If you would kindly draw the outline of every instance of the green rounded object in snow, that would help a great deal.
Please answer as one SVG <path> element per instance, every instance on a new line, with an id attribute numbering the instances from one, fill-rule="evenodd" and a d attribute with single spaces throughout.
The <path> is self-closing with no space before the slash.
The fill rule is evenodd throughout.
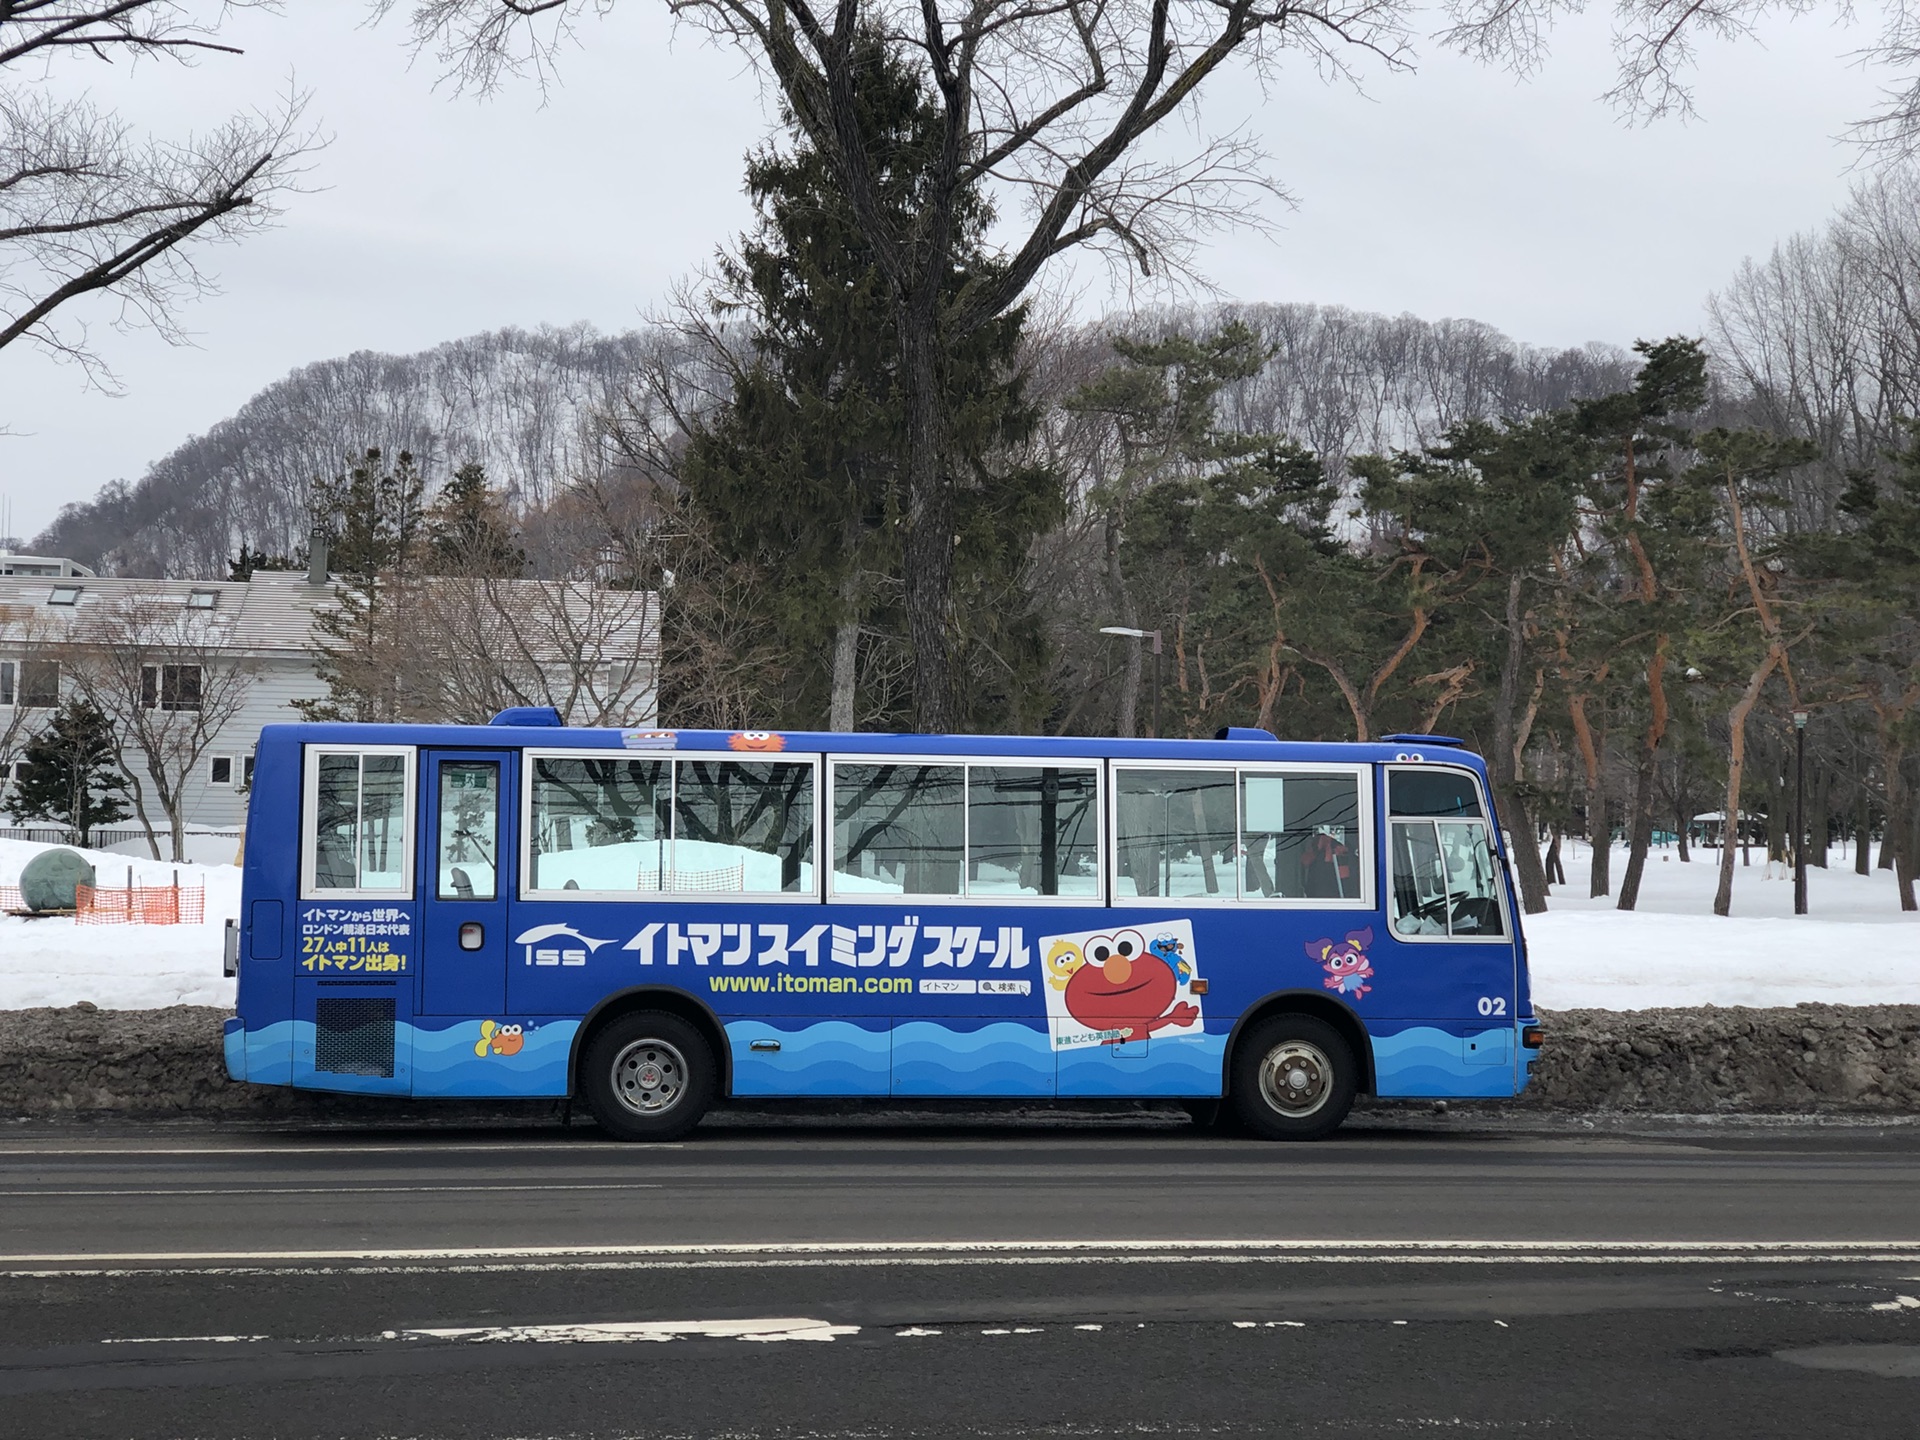
<path id="1" fill-rule="evenodd" d="M 37 912 L 75 909 L 75 890 L 78 885 L 95 885 L 95 869 L 79 853 L 66 849 L 53 849 L 35 856 L 23 869 L 20 879 L 20 888 L 25 908 Z"/>

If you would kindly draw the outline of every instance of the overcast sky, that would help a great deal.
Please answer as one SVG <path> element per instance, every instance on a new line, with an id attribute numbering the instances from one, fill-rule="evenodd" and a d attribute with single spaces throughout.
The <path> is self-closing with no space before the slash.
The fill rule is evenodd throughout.
<path id="1" fill-rule="evenodd" d="M 276 231 L 211 257 L 225 294 L 186 313 L 192 349 L 111 331 L 109 308 L 74 309 L 127 391 L 117 398 L 87 390 L 80 372 L 17 343 L 0 357 L 0 493 L 16 535 L 32 537 L 62 504 L 128 478 L 298 365 L 362 349 L 405 352 L 499 326 L 586 321 L 609 331 L 632 325 L 746 220 L 740 157 L 766 129 L 768 111 L 737 56 L 672 33 L 661 8 L 629 5 L 608 22 L 587 22 L 545 103 L 530 84 L 479 101 L 436 90 L 432 62 L 412 63 L 400 25 L 362 28 L 360 6 L 336 0 L 277 15 L 240 13 L 225 34 L 248 53 L 188 70 L 64 64 L 59 76 L 163 134 L 213 124 L 239 104 L 270 106 L 292 76 L 333 140 Z M 1743 259 L 1825 219 L 1846 193 L 1853 154 L 1836 136 L 1870 106 L 1876 81 L 1845 59 L 1864 34 L 1813 20 L 1766 25 L 1759 44 L 1702 46 L 1698 121 L 1626 128 L 1595 98 L 1610 84 L 1604 15 L 1564 26 L 1546 72 L 1527 82 L 1428 50 L 1416 75 L 1374 75 L 1365 96 L 1322 85 L 1303 68 L 1266 93 L 1241 74 L 1216 85 L 1204 102 L 1213 125 L 1248 124 L 1275 156 L 1275 171 L 1297 200 L 1275 238 L 1241 233 L 1213 241 L 1201 263 L 1227 295 L 1249 301 L 1311 301 L 1393 313 L 1479 318 L 1531 343 L 1562 345 L 1699 331 L 1702 301 Z M 1099 309 L 1106 296 L 1084 276 L 1075 281 L 1082 310 Z"/>

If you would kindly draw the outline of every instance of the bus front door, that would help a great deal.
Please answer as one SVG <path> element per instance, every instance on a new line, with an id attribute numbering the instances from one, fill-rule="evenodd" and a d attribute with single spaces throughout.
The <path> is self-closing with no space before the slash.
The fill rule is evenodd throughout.
<path id="1" fill-rule="evenodd" d="M 517 792 L 514 751 L 422 751 L 426 821 L 423 832 L 428 859 L 423 880 L 420 1010 L 426 1016 L 499 1016 L 505 1009 L 509 949 L 508 890 L 512 883 L 511 857 L 517 854 L 513 797 Z"/>

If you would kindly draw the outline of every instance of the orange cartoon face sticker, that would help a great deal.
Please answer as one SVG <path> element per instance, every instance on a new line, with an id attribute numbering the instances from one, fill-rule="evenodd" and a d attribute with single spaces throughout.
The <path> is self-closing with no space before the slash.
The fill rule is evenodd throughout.
<path id="1" fill-rule="evenodd" d="M 491 1020 L 481 1021 L 479 1037 L 474 1047 L 474 1055 L 482 1057 L 489 1055 L 510 1056 L 519 1053 L 524 1043 L 524 1028 L 518 1024 L 501 1025 Z"/>
<path id="2" fill-rule="evenodd" d="M 731 735 L 728 740 L 729 748 L 736 751 L 751 752 L 783 752 L 786 744 L 784 736 L 775 732 L 759 731 L 742 731 Z"/>

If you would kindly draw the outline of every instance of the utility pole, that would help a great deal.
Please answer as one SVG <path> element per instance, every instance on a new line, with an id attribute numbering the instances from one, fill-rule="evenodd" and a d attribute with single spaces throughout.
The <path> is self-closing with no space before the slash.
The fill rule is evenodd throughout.
<path id="1" fill-rule="evenodd" d="M 1161 676 L 1162 634 L 1160 630 L 1147 630 L 1129 627 L 1112 626 L 1100 628 L 1099 633 L 1141 639 L 1150 639 L 1153 662 L 1151 725 L 1153 738 L 1159 738 L 1161 731 Z"/>
<path id="2" fill-rule="evenodd" d="M 1794 711 L 1792 717 L 1796 738 L 1796 777 L 1794 834 L 1795 838 L 1794 861 L 1794 914 L 1801 915 L 1808 914 L 1806 853 L 1805 794 L 1805 736 L 1809 715 L 1807 711 Z"/>

